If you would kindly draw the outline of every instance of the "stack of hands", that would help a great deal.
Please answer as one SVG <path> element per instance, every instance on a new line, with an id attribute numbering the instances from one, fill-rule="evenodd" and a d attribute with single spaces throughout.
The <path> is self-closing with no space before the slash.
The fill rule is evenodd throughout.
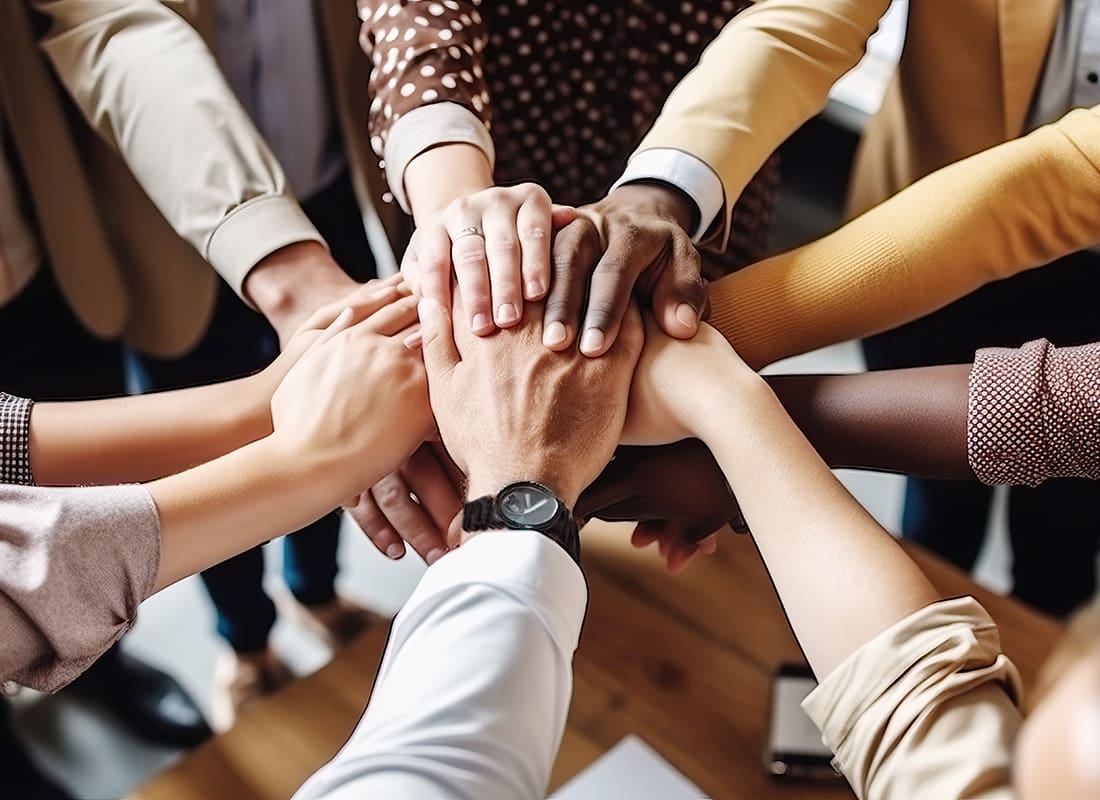
<path id="1" fill-rule="evenodd" d="M 740 515 L 726 482 L 706 447 L 693 438 L 694 400 L 706 393 L 707 361 L 716 352 L 733 355 L 725 340 L 699 320 L 705 296 L 697 252 L 684 231 L 684 201 L 665 189 L 622 187 L 601 203 L 578 210 L 553 206 L 539 186 L 487 190 L 456 202 L 415 233 L 399 276 L 367 284 L 314 314 L 287 343 L 283 354 L 258 380 L 270 389 L 274 439 L 321 472 L 327 490 L 346 507 L 378 549 L 393 559 L 403 557 L 407 543 L 430 564 L 461 542 L 460 511 L 464 500 L 495 493 L 514 480 L 534 480 L 551 488 L 580 517 L 640 521 L 632 540 L 638 547 L 657 542 L 670 568 L 679 569 L 695 552 L 714 552 L 713 532 Z M 614 206 L 627 192 L 636 216 L 625 225 Z M 638 202 L 650 202 L 649 224 L 636 224 Z M 647 306 L 644 322 L 633 295 Z"/>

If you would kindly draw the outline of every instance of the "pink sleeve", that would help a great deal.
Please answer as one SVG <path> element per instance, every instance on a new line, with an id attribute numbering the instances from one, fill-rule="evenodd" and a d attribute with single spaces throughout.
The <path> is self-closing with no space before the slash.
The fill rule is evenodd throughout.
<path id="1" fill-rule="evenodd" d="M 159 519 L 151 497 L 142 486 L 57 487 L 0 486 L 0 681 L 12 681 L 40 691 L 56 691 L 85 670 L 132 625 L 139 605 L 153 590 L 160 559 Z"/>
<path id="2" fill-rule="evenodd" d="M 978 480 L 991 485 L 1038 485 L 1051 478 L 1066 477 L 1100 478 L 1100 343 L 1058 349 L 1043 339 L 1027 343 L 1018 349 L 992 348 L 978 350 L 970 376 L 968 408 L 968 458 Z"/>

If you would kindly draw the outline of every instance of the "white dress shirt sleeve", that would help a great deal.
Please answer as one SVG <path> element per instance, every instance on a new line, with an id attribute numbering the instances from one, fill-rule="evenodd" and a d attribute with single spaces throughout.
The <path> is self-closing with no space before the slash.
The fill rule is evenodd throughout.
<path id="1" fill-rule="evenodd" d="M 587 589 L 582 572 L 561 547 L 539 533 L 528 531 L 490 531 L 478 535 L 431 567 L 394 623 L 369 705 L 350 740 L 333 759 L 302 786 L 294 800 L 382 798 L 522 800 L 543 798 L 564 728 L 572 691 L 571 659 L 579 637 L 587 603 Z"/>
<path id="2" fill-rule="evenodd" d="M 642 181 L 658 181 L 671 185 L 688 196 L 695 205 L 697 224 L 692 233 L 692 240 L 696 243 L 700 242 L 713 222 L 725 207 L 724 189 L 718 174 L 704 161 L 686 152 L 671 148 L 654 148 L 638 152 L 632 157 L 622 175 L 611 187 L 612 191 L 622 185 Z"/>

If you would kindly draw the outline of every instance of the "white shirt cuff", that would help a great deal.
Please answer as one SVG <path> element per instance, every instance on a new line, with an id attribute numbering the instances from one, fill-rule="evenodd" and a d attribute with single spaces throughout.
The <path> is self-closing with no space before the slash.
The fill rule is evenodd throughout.
<path id="1" fill-rule="evenodd" d="M 612 190 L 626 184 L 647 180 L 661 181 L 679 189 L 694 202 L 698 216 L 698 223 L 692 234 L 693 242 L 699 243 L 715 219 L 725 206 L 724 189 L 718 174 L 704 161 L 686 152 L 671 148 L 653 148 L 636 153 L 630 160 L 622 175 L 612 186 Z"/>
<path id="2" fill-rule="evenodd" d="M 404 175 L 408 165 L 414 158 L 427 150 L 440 145 L 462 143 L 473 145 L 484 152 L 492 170 L 495 159 L 495 150 L 489 130 L 476 115 L 463 106 L 456 103 L 443 102 L 418 107 L 400 117 L 390 128 L 384 149 L 385 170 L 387 181 L 395 199 L 406 213 L 412 213 L 404 187 Z"/>
<path id="3" fill-rule="evenodd" d="M 405 608 L 414 608 L 436 593 L 452 591 L 457 586 L 473 584 L 489 585 L 513 595 L 538 615 L 566 653 L 576 650 L 587 606 L 588 594 L 584 573 L 560 545 L 538 532 L 523 530 L 498 530 L 481 532 L 432 565 L 425 573 Z"/>

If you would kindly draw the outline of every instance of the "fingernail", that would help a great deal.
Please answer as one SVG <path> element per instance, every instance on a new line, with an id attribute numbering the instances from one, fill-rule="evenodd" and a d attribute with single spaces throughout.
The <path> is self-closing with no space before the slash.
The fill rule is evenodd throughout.
<path id="1" fill-rule="evenodd" d="M 605 338 L 604 332 L 596 328 L 589 328 L 584 333 L 581 341 L 580 348 L 583 353 L 592 355 L 600 352 L 604 346 Z"/>
<path id="2" fill-rule="evenodd" d="M 403 341 L 405 348 L 412 351 L 420 349 L 423 343 L 422 334 L 420 331 L 407 335 Z"/>
<path id="3" fill-rule="evenodd" d="M 677 320 L 686 326 L 693 328 L 698 324 L 698 315 L 695 309 L 690 305 L 686 303 L 682 303 L 677 306 L 675 313 Z"/>
<path id="4" fill-rule="evenodd" d="M 564 343 L 567 337 L 567 331 L 563 323 L 557 321 L 553 321 L 544 329 L 543 340 L 544 346 L 553 347 Z"/>
<path id="5" fill-rule="evenodd" d="M 526 285 L 526 299 L 531 300 L 540 298 L 545 293 L 546 288 L 543 282 L 538 279 L 530 279 Z"/>
<path id="6" fill-rule="evenodd" d="M 513 323 L 519 319 L 519 313 L 515 304 L 511 303 L 503 303 L 497 307 L 496 319 L 499 324 L 503 325 Z"/>
<path id="7" fill-rule="evenodd" d="M 386 555 L 390 558 L 394 560 L 400 559 L 404 554 L 404 548 L 402 544 L 395 542 L 387 547 L 386 551 Z"/>
<path id="8" fill-rule="evenodd" d="M 349 307 L 345 307 L 334 320 L 332 324 L 335 327 L 342 327 L 349 322 L 353 314 L 353 310 Z"/>
<path id="9" fill-rule="evenodd" d="M 428 565 L 431 565 L 438 561 L 447 551 L 443 548 L 436 548 L 428 552 L 425 560 Z"/>
<path id="10" fill-rule="evenodd" d="M 492 324 L 488 315 L 482 312 L 475 315 L 473 318 L 471 327 L 474 332 L 485 332 L 492 328 Z"/>

